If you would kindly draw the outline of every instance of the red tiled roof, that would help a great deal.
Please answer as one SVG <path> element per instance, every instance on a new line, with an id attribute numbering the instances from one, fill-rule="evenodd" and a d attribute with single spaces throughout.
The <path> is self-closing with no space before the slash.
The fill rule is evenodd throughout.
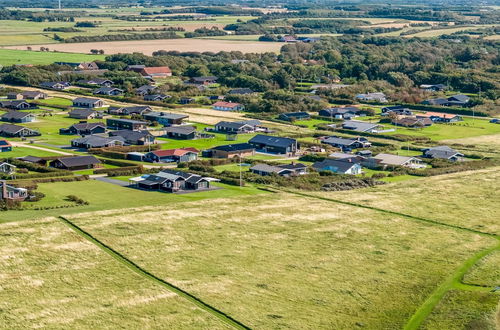
<path id="1" fill-rule="evenodd" d="M 197 153 L 200 151 L 195 148 L 188 147 L 188 148 L 173 149 L 152 151 L 155 155 L 159 157 L 172 156 L 182 156 L 190 152 L 194 152 Z"/>
<path id="2" fill-rule="evenodd" d="M 220 101 L 213 104 L 214 107 L 222 107 L 233 108 L 241 105 L 242 104 L 238 103 L 229 102 Z"/>
<path id="3" fill-rule="evenodd" d="M 170 68 L 166 66 L 161 66 L 163 67 L 147 67 L 142 70 L 145 73 L 149 75 L 154 74 L 167 74 L 172 73 L 172 72 Z"/>

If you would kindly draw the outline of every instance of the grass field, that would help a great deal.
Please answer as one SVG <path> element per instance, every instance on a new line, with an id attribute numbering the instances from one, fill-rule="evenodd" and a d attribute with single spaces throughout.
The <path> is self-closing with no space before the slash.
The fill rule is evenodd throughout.
<path id="1" fill-rule="evenodd" d="M 464 278 L 465 283 L 480 285 L 485 285 L 494 287 L 500 284 L 500 251 L 491 254 L 480 261 Z"/>
<path id="2" fill-rule="evenodd" d="M 481 25 L 477 25 L 465 27 L 455 27 L 451 28 L 439 29 L 424 31 L 409 35 L 405 36 L 406 37 L 410 38 L 411 37 L 438 37 L 438 36 L 451 34 L 457 32 L 465 31 L 470 30 L 475 30 L 483 28 L 487 28 L 492 27 L 497 25 L 494 24 L 485 24 Z"/>
<path id="3" fill-rule="evenodd" d="M 4 152 L 0 153 L 0 158 L 14 158 L 26 156 L 31 155 L 31 156 L 42 157 L 56 156 L 59 154 L 27 147 L 13 147 L 13 150 L 9 152 Z"/>
<path id="4" fill-rule="evenodd" d="M 4 65 L 4 66 L 16 64 L 29 64 L 42 65 L 49 64 L 60 61 L 67 62 L 86 62 L 96 60 L 96 59 L 103 60 L 105 56 L 101 55 L 90 55 L 75 53 L 42 52 L 35 51 L 4 49 L 0 49 L 0 65 Z"/>
<path id="5" fill-rule="evenodd" d="M 158 140 L 167 142 L 161 145 L 162 149 L 170 149 L 188 147 L 192 147 L 196 148 L 201 151 L 207 149 L 220 145 L 224 145 L 231 144 L 248 142 L 255 134 L 238 134 L 236 141 L 228 141 L 225 134 L 214 133 L 215 137 L 210 139 L 184 140 L 179 140 L 163 138 L 158 138 Z"/>

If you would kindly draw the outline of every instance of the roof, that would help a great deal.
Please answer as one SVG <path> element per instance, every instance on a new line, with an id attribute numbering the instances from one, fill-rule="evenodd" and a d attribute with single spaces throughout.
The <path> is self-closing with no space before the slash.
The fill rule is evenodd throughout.
<path id="1" fill-rule="evenodd" d="M 69 82 L 64 82 L 60 81 L 58 82 L 44 82 L 40 83 L 40 86 L 45 87 L 50 87 L 50 88 L 56 85 L 61 85 L 68 86 L 70 85 Z"/>
<path id="2" fill-rule="evenodd" d="M 255 119 L 252 119 L 248 120 L 239 121 L 236 123 L 246 124 L 252 126 L 260 126 L 261 124 L 262 123 L 258 120 Z"/>
<path id="3" fill-rule="evenodd" d="M 95 128 L 98 127 L 106 128 L 106 125 L 103 123 L 100 122 L 96 123 L 78 123 L 71 126 L 77 130 L 90 130 Z"/>
<path id="4" fill-rule="evenodd" d="M 28 162 L 37 163 L 44 160 L 43 158 L 34 156 L 25 156 L 18 159 Z"/>
<path id="5" fill-rule="evenodd" d="M 287 147 L 293 144 L 297 143 L 296 139 L 288 138 L 271 136 L 259 134 L 250 139 L 248 143 L 251 143 L 263 144 L 274 147 Z"/>
<path id="6" fill-rule="evenodd" d="M 150 117 L 163 118 L 175 120 L 180 119 L 184 119 L 190 117 L 187 115 L 174 113 L 164 112 L 150 112 L 145 115 L 145 116 Z"/>
<path id="7" fill-rule="evenodd" d="M 348 129 L 350 129 L 363 132 L 374 129 L 381 125 L 378 124 L 361 121 L 350 120 L 352 121 L 346 121 L 342 124 L 343 128 Z"/>
<path id="8" fill-rule="evenodd" d="M 332 136 L 322 140 L 323 143 L 330 144 L 343 145 L 348 146 L 356 142 L 358 142 L 358 139 L 354 139 L 344 138 Z"/>
<path id="9" fill-rule="evenodd" d="M 247 150 L 254 150 L 255 148 L 251 144 L 247 143 L 240 143 L 238 144 L 233 144 L 217 146 L 211 149 L 211 150 L 215 150 L 222 151 L 231 152 Z"/>
<path id="10" fill-rule="evenodd" d="M 99 164 L 102 162 L 101 161 L 93 156 L 73 156 L 75 157 L 70 157 L 60 158 L 58 159 L 64 166 L 69 167 L 74 167 L 78 166 L 89 165 Z"/>
<path id="11" fill-rule="evenodd" d="M 152 153 L 159 157 L 174 156 L 182 156 L 188 153 L 197 153 L 200 151 L 194 148 L 189 147 L 187 148 L 171 149 L 163 150 L 159 150 L 151 151 L 151 153 Z"/>
<path id="12" fill-rule="evenodd" d="M 143 138 L 148 136 L 152 136 L 152 134 L 148 131 L 147 130 L 141 131 L 121 130 L 117 130 L 119 131 L 114 131 L 109 133 L 109 136 L 120 137 L 126 140 L 127 141 L 137 141 Z"/>
<path id="13" fill-rule="evenodd" d="M 345 173 L 346 172 L 353 167 L 359 164 L 355 163 L 357 162 L 352 162 L 345 160 L 341 159 L 337 160 L 333 159 L 325 159 L 324 161 L 313 163 L 312 167 L 318 170 L 322 170 L 326 168 L 334 169 L 336 173 L 337 172 Z"/>
<path id="14" fill-rule="evenodd" d="M 158 87 L 154 86 L 148 85 L 145 85 L 141 86 L 137 88 L 136 87 L 136 92 L 148 92 L 156 89 Z"/>
<path id="15" fill-rule="evenodd" d="M 34 116 L 33 114 L 24 112 L 16 111 L 8 111 L 1 116 L 2 119 L 10 120 L 17 119 L 22 119 L 29 116 Z"/>
<path id="16" fill-rule="evenodd" d="M 333 107 L 335 108 L 330 108 L 322 110 L 327 112 L 331 115 L 342 114 L 348 113 L 352 113 L 356 114 L 360 112 L 361 111 L 359 108 L 353 107 Z"/>
<path id="17" fill-rule="evenodd" d="M 255 92 L 252 89 L 248 88 L 237 88 L 230 90 L 228 94 L 251 94 Z"/>
<path id="18" fill-rule="evenodd" d="M 78 97 L 73 100 L 73 103 L 87 103 L 94 104 L 103 100 L 96 98 Z"/>
<path id="19" fill-rule="evenodd" d="M 146 125 L 148 123 L 144 121 L 132 120 L 133 119 L 118 118 L 108 118 L 107 121 L 111 121 L 127 123 L 138 124 L 142 124 Z"/>
<path id="20" fill-rule="evenodd" d="M 310 115 L 306 112 L 287 112 L 289 113 L 284 113 L 280 114 L 281 116 L 292 117 L 309 117 Z"/>
<path id="21" fill-rule="evenodd" d="M 120 108 L 124 111 L 130 113 L 128 114 L 137 113 L 148 112 L 152 111 L 152 108 L 149 106 L 129 106 L 131 107 L 126 107 Z"/>
<path id="22" fill-rule="evenodd" d="M 465 103 L 469 102 L 470 98 L 468 96 L 461 94 L 456 94 L 458 95 L 454 95 L 448 98 L 449 101 L 456 101 Z"/>
<path id="23" fill-rule="evenodd" d="M 227 102 L 223 101 L 219 101 L 213 104 L 214 107 L 218 107 L 233 108 L 241 106 L 241 104 L 239 103 Z"/>
<path id="24" fill-rule="evenodd" d="M 163 94 L 147 94 L 149 95 L 145 95 L 144 98 L 145 101 L 151 101 L 159 98 L 162 99 L 164 99 L 170 96 Z"/>
<path id="25" fill-rule="evenodd" d="M 186 126 L 174 126 L 166 127 L 165 130 L 166 132 L 171 133 L 186 134 L 190 134 L 196 131 L 196 127 L 190 126 L 184 125 Z"/>
<path id="26" fill-rule="evenodd" d="M 414 160 L 418 160 L 417 158 L 413 157 L 402 156 L 390 154 L 381 153 L 377 155 L 372 158 L 378 160 L 383 164 L 392 165 L 403 165 L 410 161 Z"/>
<path id="27" fill-rule="evenodd" d="M 171 69 L 167 66 L 163 66 L 159 67 L 146 67 L 141 70 L 148 75 L 161 74 L 168 74 L 172 73 Z"/>
<path id="28" fill-rule="evenodd" d="M 448 159 L 454 156 L 464 157 L 462 156 L 465 156 L 461 153 L 447 146 L 439 146 L 430 148 L 424 150 L 424 155 L 428 157 L 435 158 Z"/>
<path id="29" fill-rule="evenodd" d="M 38 91 L 25 91 L 21 93 L 24 97 L 34 97 L 40 95 L 40 94 L 45 95 L 45 93 Z"/>
<path id="30" fill-rule="evenodd" d="M 6 132 L 4 133 L 14 134 L 24 129 L 29 129 L 29 128 L 22 126 L 11 124 L 1 124 L 0 127 L 0 132 Z"/>
<path id="31" fill-rule="evenodd" d="M 245 126 L 253 126 L 246 123 L 240 122 L 234 122 L 222 121 L 214 125 L 217 127 L 220 127 L 228 129 L 237 130 L 238 130 L 244 127 Z"/>
<path id="32" fill-rule="evenodd" d="M 99 147 L 104 146 L 116 141 L 122 142 L 126 142 L 124 138 L 120 136 L 109 138 L 111 137 L 104 137 L 96 135 L 88 135 L 83 137 L 71 140 L 72 143 L 90 145 L 88 146 L 94 147 L 92 146 Z"/>
<path id="33" fill-rule="evenodd" d="M 99 93 L 106 93 L 111 92 L 116 90 L 122 92 L 124 91 L 118 88 L 112 87 L 102 87 L 93 91 L 94 94 Z"/>
<path id="34" fill-rule="evenodd" d="M 90 109 L 74 109 L 67 114 L 70 116 L 87 117 L 88 117 L 95 113 L 95 111 Z"/>

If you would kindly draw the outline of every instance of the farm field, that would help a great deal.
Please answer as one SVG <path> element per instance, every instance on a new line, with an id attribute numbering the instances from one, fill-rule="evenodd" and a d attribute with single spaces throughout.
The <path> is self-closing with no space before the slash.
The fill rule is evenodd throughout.
<path id="1" fill-rule="evenodd" d="M 491 27 L 497 25 L 487 24 L 482 24 L 484 25 L 479 25 L 464 27 L 449 28 L 443 29 L 438 29 L 426 31 L 424 31 L 409 35 L 405 36 L 406 37 L 438 37 L 438 36 L 451 34 L 457 32 L 465 31 L 470 30 L 474 30 L 478 29 Z"/>
<path id="2" fill-rule="evenodd" d="M 69 216 L 73 222 L 148 271 L 192 293 L 251 328 L 299 328 L 306 323 L 312 327 L 351 328 L 361 323 L 368 328 L 402 328 L 406 321 L 438 284 L 473 253 L 495 244 L 495 240 L 477 235 L 416 222 L 403 218 L 369 210 L 286 194 L 246 197 L 244 202 L 240 199 L 209 200 L 172 206 L 167 210 L 159 210 L 155 207 L 146 207 L 134 210 L 122 210 L 94 212 Z M 491 314 L 497 305 L 490 302 L 486 307 Z M 373 283 L 377 283 L 377 290 L 373 291 Z M 287 209 L 283 205 L 295 205 Z M 252 217 L 246 214 L 252 209 Z"/>
<path id="3" fill-rule="evenodd" d="M 90 55 L 78 53 L 78 50 L 74 53 L 47 52 L 31 51 L 27 51 L 25 47 L 20 47 L 21 50 L 4 49 L 0 48 L 0 65 L 6 66 L 16 64 L 35 64 L 42 65 L 49 64 L 60 61 L 67 62 L 86 62 L 96 60 L 104 60 L 104 55 Z"/>
<path id="4" fill-rule="evenodd" d="M 112 54 L 132 52 L 139 52 L 149 56 L 154 52 L 160 50 L 185 52 L 194 51 L 204 52 L 205 51 L 215 52 L 224 51 L 240 51 L 246 53 L 256 53 L 273 52 L 277 53 L 283 44 L 278 42 L 251 42 L 227 40 L 221 40 L 199 39 L 188 38 L 186 39 L 150 40 L 130 41 L 99 42 L 87 43 L 71 43 L 59 44 L 35 45 L 32 47 L 48 47 L 52 50 L 63 52 L 77 52 L 88 53 L 92 49 L 101 49 L 105 51 L 105 54 Z M 5 48 L 14 49 L 26 49 L 26 46 L 11 46 Z"/>

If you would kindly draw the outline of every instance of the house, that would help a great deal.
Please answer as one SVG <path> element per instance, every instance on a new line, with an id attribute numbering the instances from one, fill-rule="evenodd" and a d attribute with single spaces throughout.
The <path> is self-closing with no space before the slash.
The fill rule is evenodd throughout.
<path id="1" fill-rule="evenodd" d="M 255 154 L 255 147 L 248 143 L 241 143 L 237 144 L 222 145 L 212 148 L 208 150 L 208 154 L 213 158 L 223 158 L 228 159 L 236 157 L 240 157 L 240 158 L 252 156 Z"/>
<path id="2" fill-rule="evenodd" d="M 250 133 L 255 131 L 255 127 L 247 123 L 243 122 L 234 122 L 222 121 L 217 123 L 214 127 L 214 131 L 220 133 L 231 133 L 235 134 Z"/>
<path id="3" fill-rule="evenodd" d="M 181 99 L 180 97 L 179 103 L 184 105 L 186 104 L 190 104 L 196 101 L 194 98 L 186 97 L 182 97 Z"/>
<path id="4" fill-rule="evenodd" d="M 351 121 L 346 121 L 342 123 L 342 128 L 356 131 L 361 132 L 372 132 L 376 131 L 382 127 L 381 125 L 362 121 L 350 120 Z"/>
<path id="5" fill-rule="evenodd" d="M 311 166 L 318 171 L 330 171 L 338 174 L 357 175 L 362 173 L 362 167 L 358 162 L 354 162 L 348 159 L 326 159 L 320 162 L 316 162 Z"/>
<path id="6" fill-rule="evenodd" d="M 60 134 L 79 135 L 83 136 L 86 135 L 92 135 L 96 134 L 105 133 L 106 129 L 106 125 L 102 122 L 94 123 L 81 122 L 76 124 L 72 125 L 68 128 L 63 128 L 59 130 Z"/>
<path id="7" fill-rule="evenodd" d="M 157 150 L 146 153 L 144 157 L 145 161 L 154 162 L 161 162 L 165 163 L 176 162 L 187 162 L 192 161 L 197 159 L 199 151 L 197 149 L 188 147 L 189 148 L 185 148 L 162 150 Z"/>
<path id="8" fill-rule="evenodd" d="M 451 161 L 459 161 L 463 160 L 464 156 L 465 155 L 447 146 L 436 146 L 438 147 L 426 148 L 428 149 L 423 149 L 423 154 L 422 156 L 426 158 L 439 159 L 445 159 Z"/>
<path id="9" fill-rule="evenodd" d="M 284 113 L 280 114 L 278 118 L 281 120 L 290 121 L 304 120 L 308 120 L 310 119 L 310 115 L 306 112 L 290 112 L 288 113 Z"/>
<path id="10" fill-rule="evenodd" d="M 64 90 L 70 87 L 70 83 L 69 82 L 65 82 L 61 81 L 59 82 L 44 82 L 40 83 L 40 87 L 48 89 L 59 90 Z"/>
<path id="11" fill-rule="evenodd" d="M 107 118 L 109 119 L 106 119 L 106 123 L 107 127 L 111 129 L 122 130 L 143 130 L 147 128 L 147 122 L 128 119 Z"/>
<path id="12" fill-rule="evenodd" d="M 396 116 L 398 117 L 392 119 L 391 121 L 393 125 L 400 126 L 413 128 L 430 126 L 434 123 L 433 122 L 430 118 L 427 118 L 423 117 L 419 118 L 415 116 Z"/>
<path id="13" fill-rule="evenodd" d="M 359 108 L 355 107 L 336 107 L 332 108 L 324 109 L 318 112 L 319 116 L 320 116 L 338 119 L 349 119 L 360 116 L 364 116 L 364 115 Z"/>
<path id="14" fill-rule="evenodd" d="M 428 112 L 421 114 L 421 113 L 416 115 L 417 118 L 428 118 L 434 122 L 438 122 L 447 123 L 462 121 L 463 120 L 461 116 L 454 114 L 443 113 L 435 112 Z"/>
<path id="15" fill-rule="evenodd" d="M 147 67 L 144 65 L 129 65 L 126 67 L 126 71 L 133 71 L 139 73 L 145 68 Z"/>
<path id="16" fill-rule="evenodd" d="M 385 103 L 388 102 L 388 101 L 385 94 L 380 92 L 375 92 L 377 93 L 358 94 L 355 98 L 360 101 L 371 102 Z"/>
<path id="17" fill-rule="evenodd" d="M 46 166 L 47 164 L 47 160 L 43 158 L 39 157 L 31 156 L 26 156 L 18 158 L 19 160 L 30 163 L 42 166 Z"/>
<path id="18" fill-rule="evenodd" d="M 124 91 L 121 89 L 116 88 L 112 87 L 102 87 L 98 89 L 93 91 L 93 94 L 98 95 L 116 96 L 123 95 Z"/>
<path id="19" fill-rule="evenodd" d="M 23 126 L 16 125 L 12 124 L 1 124 L 0 127 L 0 136 L 9 137 L 21 137 L 38 136 L 41 134 L 40 133 L 36 131 Z"/>
<path id="20" fill-rule="evenodd" d="M 157 102 L 162 101 L 166 99 L 171 97 L 171 96 L 163 94 L 146 94 L 148 95 L 144 95 L 143 99 L 145 100 L 143 101 Z"/>
<path id="21" fill-rule="evenodd" d="M 0 101 L 0 108 L 12 109 L 17 110 L 21 110 L 33 108 L 32 104 L 22 100 L 15 100 L 13 101 Z"/>
<path id="22" fill-rule="evenodd" d="M 422 89 L 426 91 L 432 92 L 443 91 L 447 88 L 446 87 L 444 84 L 423 84 L 419 86 Z"/>
<path id="23" fill-rule="evenodd" d="M 208 85 L 216 83 L 218 79 L 218 77 L 214 76 L 204 76 L 200 77 L 192 77 L 189 81 L 190 83 L 200 85 Z"/>
<path id="24" fill-rule="evenodd" d="M 15 173 L 17 167 L 14 165 L 10 164 L 6 162 L 1 162 L 0 165 L 0 173 L 7 174 L 5 175 L 10 175 L 14 173 Z"/>
<path id="25" fill-rule="evenodd" d="M 156 86 L 148 85 L 144 85 L 135 89 L 135 94 L 138 95 L 144 96 L 145 95 L 150 94 L 157 88 Z"/>
<path id="26" fill-rule="evenodd" d="M 0 181 L 0 200 L 4 200 L 23 201 L 27 198 L 28 198 L 28 190 L 24 188 L 18 188 L 7 184 L 6 181 Z"/>
<path id="27" fill-rule="evenodd" d="M 143 180 L 137 181 L 137 186 L 142 189 L 151 190 L 171 192 L 188 191 L 205 190 L 210 188 L 210 180 L 195 174 L 173 170 L 165 169 L 155 175 L 149 175 Z"/>
<path id="28" fill-rule="evenodd" d="M 172 76 L 172 72 L 170 68 L 167 66 L 163 66 L 159 67 L 146 67 L 142 69 L 139 73 L 143 76 L 145 77 L 156 78 L 168 77 Z"/>
<path id="29" fill-rule="evenodd" d="M 294 43 L 299 41 L 296 36 L 290 35 L 284 35 L 278 40 L 281 42 Z"/>
<path id="30" fill-rule="evenodd" d="M 165 126 L 178 125 L 182 124 L 185 119 L 189 118 L 189 116 L 188 115 L 172 113 L 164 112 L 148 112 L 143 115 L 143 119 L 153 122 L 157 122 L 160 124 Z"/>
<path id="31" fill-rule="evenodd" d="M 45 99 L 49 96 L 47 94 L 42 92 L 36 91 L 26 91 L 22 93 L 23 98 L 26 99 L 38 100 L 39 99 Z"/>
<path id="32" fill-rule="evenodd" d="M 78 84 L 83 85 L 98 85 L 104 87 L 111 87 L 114 83 L 113 81 L 108 79 L 102 78 L 91 78 L 93 79 L 81 80 L 77 81 Z"/>
<path id="33" fill-rule="evenodd" d="M 104 106 L 104 101 L 101 99 L 96 98 L 78 97 L 80 98 L 75 98 L 73 101 L 73 105 L 74 107 L 87 108 L 100 108 Z"/>
<path id="34" fill-rule="evenodd" d="M 99 69 L 98 65 L 94 62 L 83 62 L 77 65 L 79 66 L 75 67 L 79 70 L 85 70 L 83 71 L 92 70 L 99 70 Z"/>
<path id="35" fill-rule="evenodd" d="M 165 136 L 169 138 L 175 139 L 186 140 L 190 140 L 195 139 L 197 134 L 196 131 L 196 127 L 190 126 L 184 125 L 186 126 L 174 126 L 166 127 L 165 130 Z"/>
<path id="36" fill-rule="evenodd" d="M 144 113 L 151 112 L 152 108 L 149 106 L 133 106 L 129 107 L 109 107 L 107 111 L 109 114 L 116 115 L 143 115 Z"/>
<path id="37" fill-rule="evenodd" d="M 109 133 L 109 137 L 120 137 L 124 140 L 126 144 L 133 145 L 149 145 L 155 143 L 155 137 L 148 131 L 141 131 L 121 130 L 113 131 Z"/>
<path id="38" fill-rule="evenodd" d="M 401 115 L 410 116 L 413 114 L 411 110 L 400 105 L 396 105 L 398 106 L 390 106 L 381 108 L 382 116 L 386 116 L 390 114 Z"/>
<path id="39" fill-rule="evenodd" d="M 80 170 L 97 168 L 101 167 L 101 161 L 93 156 L 72 156 L 70 157 L 63 157 L 49 162 L 49 166 L 54 168 L 70 170 L 74 171 L 76 170 Z"/>
<path id="40" fill-rule="evenodd" d="M 79 119 L 92 119 L 96 117 L 96 111 L 89 109 L 72 109 L 68 114 L 68 115 L 70 118 Z"/>
<path id="41" fill-rule="evenodd" d="M 227 93 L 230 95 L 250 95 L 255 93 L 252 89 L 248 88 L 236 88 L 231 90 Z"/>
<path id="42" fill-rule="evenodd" d="M 307 166 L 303 164 L 299 163 L 290 163 L 292 164 L 287 164 L 275 166 L 270 165 L 266 164 L 257 164 L 251 167 L 250 167 L 249 171 L 255 174 L 264 176 L 273 175 L 277 175 L 286 177 L 307 174 Z"/>
<path id="43" fill-rule="evenodd" d="M 402 156 L 390 154 L 381 153 L 371 158 L 375 161 L 375 162 L 385 167 L 390 166 L 388 167 L 399 166 L 414 168 L 421 168 L 426 167 L 420 159 L 413 157 Z"/>
<path id="44" fill-rule="evenodd" d="M 71 146 L 77 148 L 89 149 L 92 148 L 102 148 L 106 147 L 123 146 L 126 140 L 121 137 L 104 137 L 97 135 L 88 135 L 83 137 L 71 140 Z"/>
<path id="45" fill-rule="evenodd" d="M 371 147 L 371 143 L 369 142 L 367 138 L 362 137 L 352 138 L 345 138 L 332 136 L 324 138 L 321 142 L 341 149 L 345 151 L 350 151 L 354 149 L 363 148 L 367 148 Z"/>
<path id="46" fill-rule="evenodd" d="M 4 139 L 0 139 L 0 152 L 8 152 L 12 151 L 12 145 L 8 141 Z"/>
<path id="47" fill-rule="evenodd" d="M 7 95 L 7 99 L 12 100 L 21 100 L 23 99 L 23 95 L 21 93 L 15 92 L 9 92 Z"/>
<path id="48" fill-rule="evenodd" d="M 456 94 L 458 95 L 454 95 L 447 98 L 438 98 L 426 100 L 421 103 L 423 104 L 441 106 L 454 106 L 463 107 L 467 105 L 470 101 L 470 99 L 468 96 L 461 94 Z"/>
<path id="49" fill-rule="evenodd" d="M 30 113 L 23 112 L 17 111 L 13 110 L 15 111 L 9 111 L 3 114 L 2 113 L 1 119 L 2 121 L 9 122 L 22 123 L 33 122 L 35 119 L 35 115 Z"/>
<path id="50" fill-rule="evenodd" d="M 290 138 L 278 137 L 259 134 L 254 137 L 247 142 L 252 145 L 258 151 L 269 153 L 282 154 L 287 154 L 294 155 L 299 149 L 299 145 L 297 140 Z"/>
<path id="51" fill-rule="evenodd" d="M 215 102 L 212 106 L 214 110 L 229 111 L 239 111 L 244 110 L 244 106 L 242 104 L 238 103 L 221 101 L 217 101 L 219 102 Z"/>
<path id="52" fill-rule="evenodd" d="M 249 61 L 250 60 L 242 59 L 233 59 L 232 61 L 231 59 L 231 64 L 239 64 L 248 63 Z"/>

